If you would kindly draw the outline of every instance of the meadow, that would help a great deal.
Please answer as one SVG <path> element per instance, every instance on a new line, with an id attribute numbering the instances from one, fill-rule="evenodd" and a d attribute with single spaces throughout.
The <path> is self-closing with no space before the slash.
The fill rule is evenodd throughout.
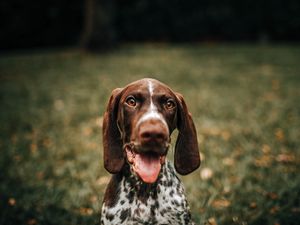
<path id="1" fill-rule="evenodd" d="M 95 224 L 99 222 L 101 202 L 110 174 L 104 170 L 102 158 L 102 116 L 111 91 L 139 78 L 148 77 L 159 79 L 177 91 L 183 94 L 196 125 L 202 160 L 201 167 L 192 174 L 182 177 L 194 219 L 197 224 L 243 224 L 297 225 L 300 219 L 300 45 L 200 45 L 142 44 L 144 45 L 125 45 L 110 52 L 99 54 L 70 49 L 47 50 L 4 54 L 0 55 L 0 200 L 0 224 L 6 225 L 15 224 L 33 225 L 38 224 Z M 173 159 L 172 148 L 168 156 Z M 177 139 L 175 131 L 173 139 Z"/>

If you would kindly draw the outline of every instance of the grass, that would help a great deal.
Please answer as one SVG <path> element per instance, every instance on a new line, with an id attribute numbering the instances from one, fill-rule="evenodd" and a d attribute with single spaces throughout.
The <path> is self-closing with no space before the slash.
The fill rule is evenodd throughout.
<path id="1" fill-rule="evenodd" d="M 199 143 L 203 160 L 201 168 L 192 174 L 182 178 L 185 185 L 194 220 L 199 224 L 298 224 L 300 217 L 300 114 L 300 46 L 287 46 L 224 45 L 216 46 L 192 45 L 126 45 L 112 52 L 100 55 L 85 53 L 74 50 L 62 50 L 2 55 L 0 59 L 0 133 L 0 146 L 1 150 L 0 167 L 0 224 L 96 224 L 99 220 L 99 212 L 104 191 L 110 175 L 103 169 L 101 135 L 101 120 L 106 101 L 113 89 L 145 76 L 159 79 L 184 95 L 197 127 Z"/>

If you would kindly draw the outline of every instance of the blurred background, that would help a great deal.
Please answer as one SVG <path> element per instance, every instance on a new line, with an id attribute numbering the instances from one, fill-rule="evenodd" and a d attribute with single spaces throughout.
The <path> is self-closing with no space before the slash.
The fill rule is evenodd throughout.
<path id="1" fill-rule="evenodd" d="M 0 2 L 0 207 L 0 224 L 6 225 L 23 224 L 28 225 L 47 224 L 99 224 L 101 201 L 111 174 L 103 169 L 102 152 L 102 116 L 112 90 L 117 87 L 123 87 L 130 82 L 145 77 L 156 78 L 183 94 L 196 126 L 202 161 L 201 168 L 189 175 L 182 177 L 194 220 L 197 224 L 228 225 L 264 224 L 277 225 L 298 225 L 300 220 L 300 50 L 300 0 L 187 1 L 143 0 L 76 0 L 72 1 L 58 0 L 37 1 L 5 0 Z M 167 156 L 173 161 L 173 147 Z M 176 131 L 172 138 L 174 147 Z"/>
<path id="2" fill-rule="evenodd" d="M 94 50 L 113 46 L 119 43 L 128 42 L 154 41 L 167 42 L 185 42 L 189 41 L 196 42 L 211 41 L 215 42 L 226 41 L 249 41 L 253 42 L 286 41 L 300 41 L 300 19 L 299 15 L 300 7 L 299 1 L 295 0 L 282 1 L 284 0 L 244 1 L 233 0 L 227 1 L 200 1 L 192 0 L 187 3 L 182 1 L 150 0 L 74 0 L 71 5 L 69 1 L 59 0 L 46 0 L 42 2 L 35 0 L 26 1 L 16 0 L 0 2 L 1 26 L 0 49 L 11 49 L 39 47 L 66 46 L 87 46 Z"/>

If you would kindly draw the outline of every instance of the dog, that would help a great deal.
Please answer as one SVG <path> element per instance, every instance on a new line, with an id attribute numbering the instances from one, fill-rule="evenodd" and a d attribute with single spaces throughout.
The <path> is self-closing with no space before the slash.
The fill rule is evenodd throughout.
<path id="1" fill-rule="evenodd" d="M 182 95 L 173 91 L 166 85 L 156 79 L 145 78 L 129 84 L 125 87 L 113 90 L 103 117 L 103 134 L 104 166 L 107 171 L 113 174 L 105 193 L 101 213 L 101 224 L 125 224 L 130 225 L 137 224 L 160 225 L 164 224 L 181 225 L 185 224 L 189 225 L 194 224 L 191 218 L 190 209 L 184 191 L 183 185 L 175 173 L 186 175 L 197 169 L 200 165 L 200 157 L 195 126 Z M 177 127 L 178 135 L 175 147 L 174 158 L 175 169 L 166 157 L 171 141 L 170 135 Z"/>

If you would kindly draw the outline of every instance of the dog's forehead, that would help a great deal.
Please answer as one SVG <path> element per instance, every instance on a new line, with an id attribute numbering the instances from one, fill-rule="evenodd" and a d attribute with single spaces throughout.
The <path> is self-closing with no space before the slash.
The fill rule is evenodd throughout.
<path id="1" fill-rule="evenodd" d="M 131 83 L 129 84 L 125 87 L 127 93 L 128 92 L 135 91 L 148 93 L 148 94 L 152 95 L 156 93 L 163 92 L 172 92 L 170 88 L 168 86 L 161 82 L 157 80 L 149 78 L 145 78 Z"/>

